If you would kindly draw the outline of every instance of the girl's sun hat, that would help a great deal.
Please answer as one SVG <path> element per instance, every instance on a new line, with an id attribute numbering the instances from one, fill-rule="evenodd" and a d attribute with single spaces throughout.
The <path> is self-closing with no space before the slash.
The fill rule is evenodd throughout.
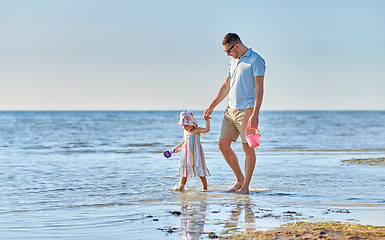
<path id="1" fill-rule="evenodd" d="M 192 112 L 186 111 L 182 111 L 180 114 L 180 119 L 178 123 L 178 125 L 197 125 L 197 122 L 194 117 Z"/>

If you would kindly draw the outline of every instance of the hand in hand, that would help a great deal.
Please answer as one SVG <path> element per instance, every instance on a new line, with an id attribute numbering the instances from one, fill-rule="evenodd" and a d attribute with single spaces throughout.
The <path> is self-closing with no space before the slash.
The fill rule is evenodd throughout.
<path id="1" fill-rule="evenodd" d="M 210 107 L 206 109 L 204 113 L 204 119 L 206 120 L 211 119 L 210 115 L 212 114 L 213 110 L 214 109 Z"/>

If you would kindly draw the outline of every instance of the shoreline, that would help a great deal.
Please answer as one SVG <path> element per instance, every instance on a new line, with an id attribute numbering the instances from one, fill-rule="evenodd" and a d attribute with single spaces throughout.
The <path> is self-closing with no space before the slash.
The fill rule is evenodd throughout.
<path id="1" fill-rule="evenodd" d="M 218 238 L 225 239 L 234 239 L 238 240 L 255 239 L 330 239 L 334 240 L 355 239 L 385 239 L 385 226 L 379 226 L 344 223 L 332 221 L 312 222 L 304 222 L 301 221 L 288 223 L 267 231 L 255 231 L 238 234 L 233 234 L 230 236 L 219 236 L 212 233 L 207 233 L 210 239 Z"/>

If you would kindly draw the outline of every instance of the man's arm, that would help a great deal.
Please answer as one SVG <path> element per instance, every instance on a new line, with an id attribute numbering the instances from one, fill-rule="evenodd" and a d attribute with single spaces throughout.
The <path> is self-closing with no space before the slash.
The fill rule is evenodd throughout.
<path id="1" fill-rule="evenodd" d="M 232 79 L 227 77 L 224 83 L 219 90 L 219 91 L 217 95 L 213 101 L 204 113 L 204 119 L 207 120 L 212 113 L 215 107 L 226 97 L 229 92 L 230 88 L 230 80 Z"/>
<path id="2" fill-rule="evenodd" d="M 256 128 L 258 127 L 259 119 L 259 115 L 261 104 L 262 104 L 264 89 L 263 82 L 264 84 L 264 76 L 256 76 L 255 79 L 256 92 L 254 109 L 252 114 L 249 119 L 248 126 L 250 126 L 252 128 Z"/>

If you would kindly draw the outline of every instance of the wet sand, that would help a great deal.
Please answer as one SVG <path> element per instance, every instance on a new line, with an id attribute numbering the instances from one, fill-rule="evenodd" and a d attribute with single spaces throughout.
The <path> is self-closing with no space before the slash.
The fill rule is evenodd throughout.
<path id="1" fill-rule="evenodd" d="M 380 165 L 385 166 L 385 158 L 367 158 L 363 159 L 354 159 L 342 160 L 343 163 L 351 165 L 354 164 L 372 165 Z"/>
<path id="2" fill-rule="evenodd" d="M 210 238 L 235 239 L 239 240 L 246 239 L 312 239 L 334 239 L 338 240 L 351 239 L 385 239 L 385 227 L 377 226 L 354 224 L 347 224 L 336 222 L 326 221 L 328 222 L 318 222 L 314 223 L 304 222 L 297 222 L 285 224 L 272 230 L 266 231 L 249 232 L 238 235 L 229 236 L 229 237 L 212 234 Z"/>

